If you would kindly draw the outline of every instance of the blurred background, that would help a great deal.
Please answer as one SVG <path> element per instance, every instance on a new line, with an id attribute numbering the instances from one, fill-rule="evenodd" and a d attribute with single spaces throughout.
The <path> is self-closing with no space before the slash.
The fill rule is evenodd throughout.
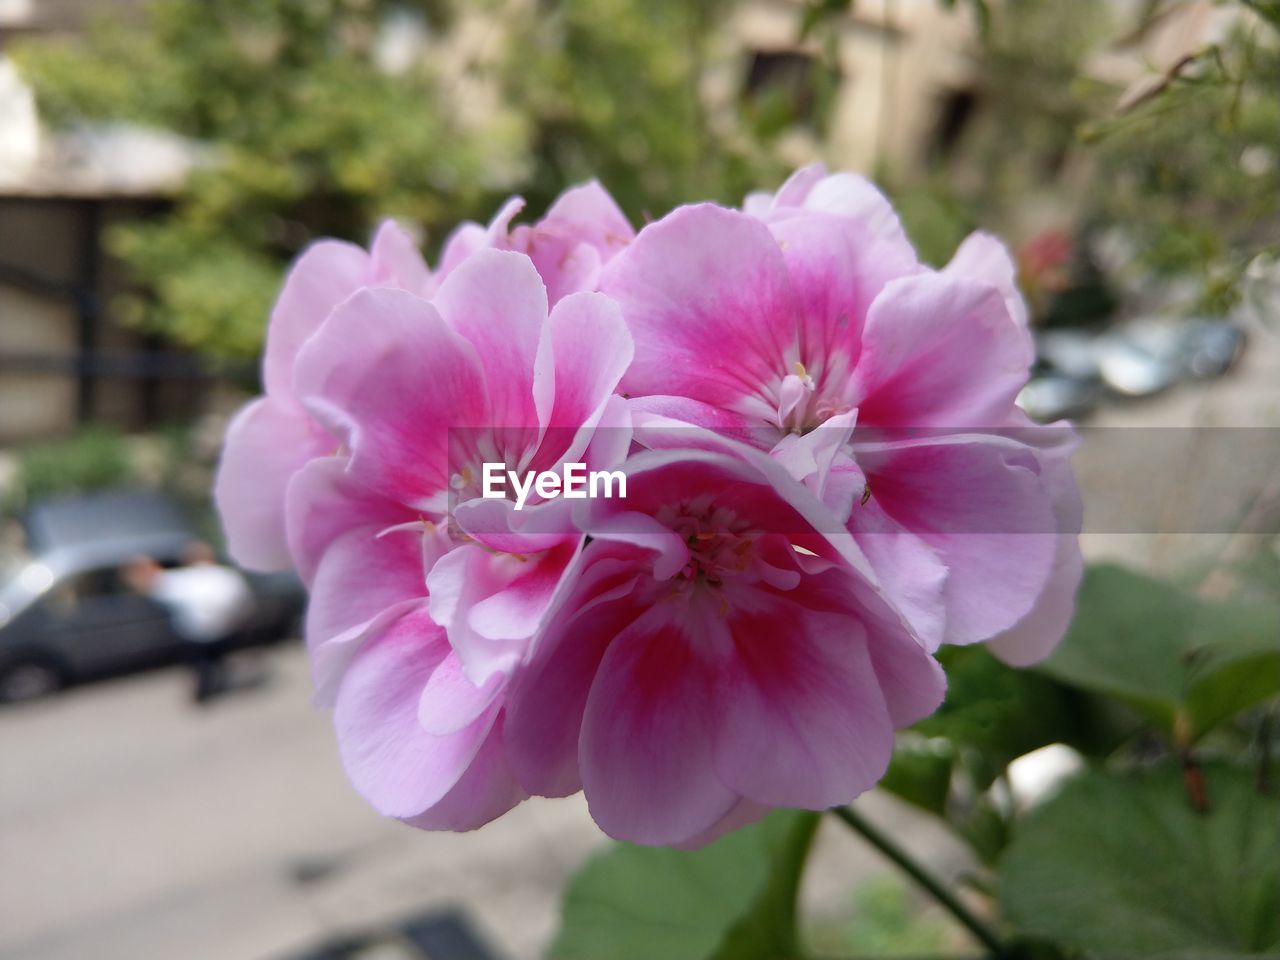
<path id="1" fill-rule="evenodd" d="M 1021 402 L 1039 420 L 1072 416 L 1088 426 L 1079 465 L 1087 506 L 1126 491 L 1160 522 L 1085 521 L 1088 559 L 1120 562 L 1206 600 L 1280 601 L 1280 283 L 1280 3 L 1254 0 L 218 0 L 0 0 L 0 701 L 0 795 L 0 958 L 535 958 L 552 941 L 564 881 L 601 839 L 579 800 L 527 804 L 474 836 L 421 835 L 375 817 L 344 782 L 325 716 L 314 711 L 297 631 L 301 593 L 287 577 L 251 579 L 253 615 L 226 658 L 217 695 L 192 702 L 183 646 L 157 611 L 139 608 L 119 569 L 140 552 L 177 567 L 191 541 L 219 542 L 208 494 L 226 418 L 253 391 L 267 314 L 287 262 L 321 235 L 365 241 L 380 218 L 394 215 L 433 257 L 458 221 L 487 219 L 508 194 L 523 194 L 535 218 L 566 185 L 597 176 L 637 226 L 695 198 L 735 203 L 813 160 L 871 175 L 893 199 L 924 261 L 942 266 L 971 229 L 994 230 L 1014 251 L 1035 327 L 1040 360 Z M 804 893 L 816 940 L 840 956 L 964 951 L 965 938 L 845 836 L 824 834 Z M 866 808 L 950 877 L 970 871 L 975 853 L 898 801 L 877 793 Z M 1136 488 L 1111 428 L 1162 430 L 1160 469 Z M 1207 474 L 1198 444 L 1218 428 L 1251 428 L 1214 455 L 1230 469 Z M 1181 507 L 1225 502 L 1227 521 L 1178 523 Z M 1053 777 L 1057 755 L 1030 774 L 1033 785 Z"/>

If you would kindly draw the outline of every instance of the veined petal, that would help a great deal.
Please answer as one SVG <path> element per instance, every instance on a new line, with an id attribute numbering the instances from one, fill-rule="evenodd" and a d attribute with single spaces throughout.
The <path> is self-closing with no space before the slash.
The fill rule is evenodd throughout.
<path id="1" fill-rule="evenodd" d="M 412 237 L 402 228 L 392 220 L 386 220 L 379 227 L 373 238 L 370 250 L 370 286 L 389 286 L 405 290 L 420 296 L 430 296 L 434 286 L 429 269 Z"/>
<path id="2" fill-rule="evenodd" d="M 754 218 L 709 204 L 681 208 L 641 231 L 636 240 L 605 269 L 600 290 L 617 301 L 636 341 L 636 358 L 623 380 L 623 388 L 633 396 L 652 394 L 676 395 L 770 419 L 776 402 L 762 398 L 786 375 L 795 359 L 797 328 L 796 308 L 782 255 L 767 228 Z"/>
<path id="3" fill-rule="evenodd" d="M 355 244 L 325 239 L 307 248 L 291 266 L 271 315 L 264 352 L 263 373 L 267 394 L 286 397 L 292 393 L 293 366 L 302 346 L 320 327 L 332 310 L 366 282 L 369 268 L 369 255 Z"/>
<path id="4" fill-rule="evenodd" d="M 892 751 L 893 727 L 867 648 L 867 631 L 854 618 L 799 610 L 784 604 L 763 616 L 758 612 L 731 627 L 735 654 L 719 663 L 721 724 L 715 738 L 714 765 L 721 780 L 739 794 L 762 804 L 818 809 L 847 801 L 874 785 L 884 773 Z"/>
<path id="5" fill-rule="evenodd" d="M 520 254 L 496 250 L 480 250 L 472 255 L 443 281 L 432 303 L 452 330 L 471 343 L 483 369 L 492 422 L 485 425 L 494 428 L 537 428 L 542 422 L 534 403 L 534 372 L 540 337 L 548 316 L 546 290 L 530 259 Z"/>
<path id="6" fill-rule="evenodd" d="M 419 724 L 418 709 L 423 688 L 450 651 L 443 632 L 422 610 L 400 618 L 366 643 L 350 662 L 339 687 L 334 708 L 334 721 L 344 767 L 358 791 L 382 814 L 406 819 L 427 811 L 449 793 L 477 755 L 496 717 L 497 708 L 491 708 L 454 736 L 430 736 Z"/>
<path id="7" fill-rule="evenodd" d="M 240 565 L 257 570 L 282 570 L 292 566 L 286 534 L 285 511 L 285 492 L 293 475 L 311 459 L 329 454 L 337 442 L 292 401 L 268 396 L 252 401 L 237 414 L 229 426 L 214 486 L 214 497 L 226 533 L 229 553 Z"/>
<path id="8" fill-rule="evenodd" d="M 967 429 L 998 426 L 1006 420 L 1016 395 L 1028 378 L 1029 365 L 1024 332 L 1010 318 L 1001 292 L 991 285 L 926 273 L 891 281 L 871 305 L 864 334 L 862 352 L 855 373 L 854 397 L 861 426 L 944 427 Z"/>
<path id="9" fill-rule="evenodd" d="M 612 837 L 648 844 L 671 844 L 688 840 L 708 830 L 735 806 L 739 797 L 716 776 L 712 763 L 716 719 L 714 673 L 694 649 L 708 638 L 690 638 L 665 619 L 665 610 L 658 606 L 618 634 L 604 656 L 586 702 L 580 745 L 580 762 L 583 787 L 593 819 Z"/>
<path id="10" fill-rule="evenodd" d="M 353 476 L 386 496 L 418 509 L 433 509 L 441 505 L 433 500 L 446 491 L 450 475 L 449 428 L 487 425 L 489 418 L 485 381 L 474 347 L 446 324 L 429 302 L 402 291 L 383 288 L 361 290 L 337 309 L 300 355 L 295 378 L 300 398 L 316 418 L 347 439 Z"/>
<path id="11" fill-rule="evenodd" d="M 419 519 L 413 512 L 397 502 L 383 497 L 354 479 L 348 471 L 348 457 L 326 456 L 312 459 L 292 476 L 286 496 L 286 526 L 290 551 L 298 574 L 305 584 L 312 584 L 322 556 L 332 542 L 340 535 L 354 528 L 365 528 L 379 531 L 394 525 Z"/>

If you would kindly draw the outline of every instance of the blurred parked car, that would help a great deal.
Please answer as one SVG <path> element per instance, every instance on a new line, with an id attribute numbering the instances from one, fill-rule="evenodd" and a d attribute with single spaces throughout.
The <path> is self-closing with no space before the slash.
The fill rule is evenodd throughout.
<path id="1" fill-rule="evenodd" d="M 33 507 L 24 518 L 25 552 L 15 557 L 0 557 L 0 702 L 26 700 L 47 694 L 73 682 L 182 660 L 188 647 L 175 631 L 169 612 L 159 603 L 128 588 L 122 578 L 122 568 L 131 558 L 147 555 L 166 567 L 180 564 L 184 550 L 196 537 L 179 508 L 169 499 L 152 493 L 118 492 L 48 502 Z M 305 600 L 301 585 L 292 574 L 245 574 L 254 595 L 254 609 L 247 622 L 225 644 L 231 649 L 271 643 L 296 635 Z"/>

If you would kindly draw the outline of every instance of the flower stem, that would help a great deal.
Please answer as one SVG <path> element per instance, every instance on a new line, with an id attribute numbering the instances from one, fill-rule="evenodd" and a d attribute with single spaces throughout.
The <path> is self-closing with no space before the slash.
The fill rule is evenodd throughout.
<path id="1" fill-rule="evenodd" d="M 1009 950 L 993 930 L 969 910 L 943 882 L 929 872 L 883 832 L 850 806 L 833 807 L 829 811 L 862 837 L 920 885 L 998 958 L 1010 957 Z"/>

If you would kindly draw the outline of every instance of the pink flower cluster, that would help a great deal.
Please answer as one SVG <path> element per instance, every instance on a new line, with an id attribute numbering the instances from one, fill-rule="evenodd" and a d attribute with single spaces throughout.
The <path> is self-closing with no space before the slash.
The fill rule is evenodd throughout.
<path id="1" fill-rule="evenodd" d="M 642 843 L 697 845 L 780 806 L 817 809 L 848 801 L 880 780 L 890 759 L 895 731 L 938 708 L 946 681 L 933 656 L 939 645 L 980 643 L 1019 666 L 1044 657 L 1065 631 L 1082 567 L 1077 544 L 1081 507 L 1068 461 L 1076 439 L 1068 426 L 1032 428 L 1014 404 L 1033 356 L 1011 258 L 994 238 L 975 233 L 941 272 L 920 264 L 888 201 L 865 179 L 812 166 L 798 171 L 775 195 L 753 194 L 740 210 L 705 204 L 682 207 L 637 233 L 598 183 L 568 190 L 536 225 L 510 227 L 522 204 L 512 200 L 489 225 L 458 228 L 433 272 L 396 225 L 383 225 L 368 251 L 331 240 L 312 246 L 293 266 L 272 316 L 264 361 L 265 392 L 232 421 L 215 491 L 233 557 L 250 568 L 295 567 L 311 593 L 305 633 L 319 701 L 332 707 L 343 762 L 354 785 L 380 813 L 427 829 L 480 827 L 530 795 L 565 796 L 583 789 L 593 817 L 609 835 Z M 532 498 L 524 506 L 482 495 L 483 464 L 554 473 L 571 462 L 626 474 L 625 498 Z"/>

